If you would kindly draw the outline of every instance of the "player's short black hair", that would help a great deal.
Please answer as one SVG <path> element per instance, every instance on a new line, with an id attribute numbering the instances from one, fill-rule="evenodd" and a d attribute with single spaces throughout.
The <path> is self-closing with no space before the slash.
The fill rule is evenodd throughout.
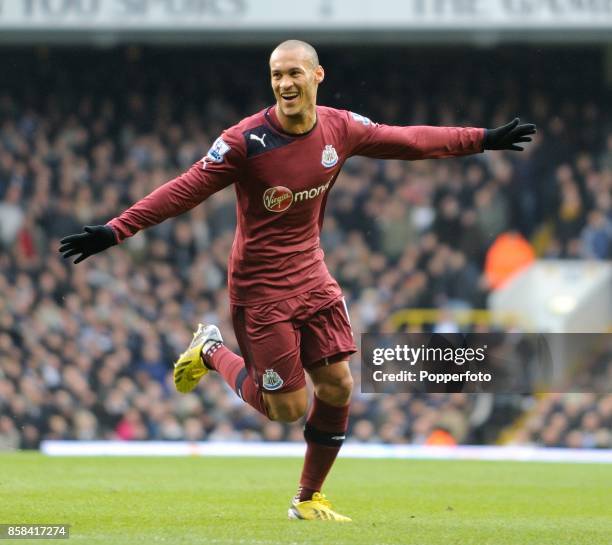
<path id="1" fill-rule="evenodd" d="M 292 49 L 300 48 L 304 50 L 307 54 L 312 62 L 313 68 L 319 67 L 319 60 L 318 55 L 314 47 L 310 44 L 306 42 L 299 40 L 292 39 L 284 41 L 275 47 L 274 51 L 281 49 L 287 50 Z"/>

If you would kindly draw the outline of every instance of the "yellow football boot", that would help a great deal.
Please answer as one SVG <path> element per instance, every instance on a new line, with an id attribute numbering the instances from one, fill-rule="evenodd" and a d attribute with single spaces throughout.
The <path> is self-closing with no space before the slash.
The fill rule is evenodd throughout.
<path id="1" fill-rule="evenodd" d="M 177 391 L 184 393 L 189 393 L 195 388 L 202 377 L 207 374 L 209 370 L 204 364 L 202 360 L 202 353 L 207 349 L 214 344 L 223 342 L 219 329 L 213 325 L 205 325 L 200 323 L 187 350 L 183 352 L 177 361 L 174 365 L 174 381 Z"/>
<path id="2" fill-rule="evenodd" d="M 326 499 L 325 495 L 315 491 L 311 500 L 299 502 L 294 498 L 288 511 L 288 518 L 295 520 L 326 520 L 340 522 L 352 522 L 351 518 L 340 514 L 333 510 L 330 502 Z"/>

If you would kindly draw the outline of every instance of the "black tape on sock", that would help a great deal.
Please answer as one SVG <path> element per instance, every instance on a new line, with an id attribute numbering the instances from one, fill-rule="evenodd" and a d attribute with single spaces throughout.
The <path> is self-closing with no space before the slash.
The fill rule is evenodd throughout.
<path id="1" fill-rule="evenodd" d="M 242 393 L 242 386 L 244 382 L 245 379 L 247 378 L 248 374 L 246 367 L 243 367 L 239 372 L 235 382 L 235 390 L 238 396 L 242 399 L 244 399 Z"/>
<path id="2" fill-rule="evenodd" d="M 345 432 L 327 432 L 319 430 L 306 423 L 304 430 L 304 437 L 306 441 L 319 444 L 325 446 L 341 448 L 346 436 Z"/>

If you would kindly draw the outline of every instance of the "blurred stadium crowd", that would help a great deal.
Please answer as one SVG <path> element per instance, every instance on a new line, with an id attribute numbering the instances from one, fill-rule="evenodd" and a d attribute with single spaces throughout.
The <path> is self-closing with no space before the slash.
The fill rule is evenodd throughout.
<path id="1" fill-rule="evenodd" d="M 225 284 L 227 259 L 235 227 L 234 195 L 231 187 L 189 213 L 140 234 L 120 246 L 75 266 L 58 258 L 59 237 L 79 231 L 83 225 L 103 223 L 202 157 L 220 130 L 270 103 L 265 50 L 156 50 L 129 48 L 109 51 L 0 50 L 6 76 L 0 94 L 0 448 L 36 448 L 42 438 L 70 439 L 302 440 L 301 427 L 268 422 L 245 405 L 214 376 L 192 395 L 180 396 L 173 391 L 170 366 L 191 339 L 191 331 L 199 321 L 218 323 L 230 348 L 237 349 L 230 322 Z M 408 50 L 384 56 L 375 50 L 321 50 L 328 77 L 320 90 L 320 103 L 354 110 L 382 123 L 497 126 L 518 115 L 540 127 L 534 143 L 522 154 L 487 153 L 465 159 L 406 163 L 355 158 L 348 162 L 329 199 L 322 239 L 328 266 L 346 292 L 355 332 L 390 330 L 389 315 L 402 308 L 484 308 L 489 287 L 483 269 L 487 250 L 499 234 L 514 230 L 531 242 L 537 255 L 544 257 L 610 259 L 612 244 L 612 130 L 601 56 L 592 50 L 525 49 L 523 56 L 508 50 Z M 497 397 L 487 422 L 478 422 L 478 399 L 462 394 L 375 396 L 358 393 L 358 358 L 354 358 L 356 389 L 352 410 L 350 440 L 392 442 L 489 441 L 529 405 L 514 442 L 576 447 L 611 446 L 612 396 L 550 396 L 545 402 Z"/>

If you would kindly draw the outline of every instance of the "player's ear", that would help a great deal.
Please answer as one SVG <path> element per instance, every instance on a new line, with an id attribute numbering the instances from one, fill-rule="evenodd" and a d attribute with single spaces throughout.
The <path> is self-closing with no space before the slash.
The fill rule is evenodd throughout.
<path id="1" fill-rule="evenodd" d="M 317 84 L 319 84 L 324 80 L 325 74 L 323 67 L 319 64 L 315 70 L 315 80 Z"/>

